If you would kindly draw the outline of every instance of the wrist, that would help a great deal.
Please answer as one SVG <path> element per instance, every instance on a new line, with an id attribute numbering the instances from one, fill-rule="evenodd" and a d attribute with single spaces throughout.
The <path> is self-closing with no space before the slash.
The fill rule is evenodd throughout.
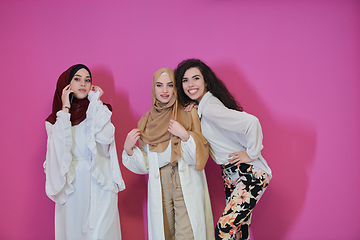
<path id="1" fill-rule="evenodd" d="M 68 113 L 69 113 L 70 109 L 70 107 L 66 106 L 65 106 L 61 109 L 64 111 Z"/>
<path id="2" fill-rule="evenodd" d="M 128 156 L 132 156 L 133 154 L 134 153 L 132 148 L 130 149 L 125 149 L 124 147 L 124 149 Z"/>
<path id="3" fill-rule="evenodd" d="M 187 134 L 180 139 L 184 142 L 187 142 L 189 140 L 190 136 L 191 135 L 187 132 L 185 133 Z"/>

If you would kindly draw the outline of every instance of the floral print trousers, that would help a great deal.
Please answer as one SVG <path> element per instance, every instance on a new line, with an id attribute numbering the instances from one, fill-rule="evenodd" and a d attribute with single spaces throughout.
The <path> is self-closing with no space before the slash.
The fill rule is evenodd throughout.
<path id="1" fill-rule="evenodd" d="M 227 204 L 222 215 L 218 221 L 215 230 L 215 239 L 233 240 L 237 239 L 246 240 L 250 240 L 250 234 L 249 230 L 252 212 L 256 204 L 259 200 L 267 187 L 270 179 L 267 173 L 260 169 L 256 168 L 249 164 L 243 163 L 237 166 L 229 164 L 225 165 L 222 165 L 222 177 L 224 182 L 226 199 Z"/>

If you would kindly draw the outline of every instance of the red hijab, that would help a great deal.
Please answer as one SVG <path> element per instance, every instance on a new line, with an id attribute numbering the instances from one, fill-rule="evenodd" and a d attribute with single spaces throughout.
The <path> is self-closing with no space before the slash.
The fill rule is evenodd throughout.
<path id="1" fill-rule="evenodd" d="M 50 114 L 46 120 L 52 124 L 55 124 L 56 120 L 56 113 L 62 109 L 62 102 L 61 98 L 63 89 L 68 85 L 77 71 L 83 68 L 87 70 L 91 76 L 91 72 L 86 66 L 81 64 L 77 64 L 72 66 L 60 75 L 59 79 L 58 79 L 53 101 L 52 113 Z M 86 113 L 89 103 L 88 98 L 78 99 L 74 96 L 69 113 L 71 114 L 70 120 L 72 125 L 73 126 L 77 125 L 83 121 L 86 117 Z M 108 106 L 111 111 L 111 107 Z"/>

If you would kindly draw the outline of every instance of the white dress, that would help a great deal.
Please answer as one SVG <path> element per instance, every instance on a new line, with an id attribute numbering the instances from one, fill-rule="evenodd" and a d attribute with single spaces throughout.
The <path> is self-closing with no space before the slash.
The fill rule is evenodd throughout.
<path id="1" fill-rule="evenodd" d="M 71 126 L 70 114 L 60 110 L 57 114 L 57 119 L 54 125 L 46 121 L 46 128 L 48 136 L 46 160 L 44 164 L 46 176 L 46 195 L 55 202 L 55 240 L 91 240 L 95 239 L 116 240 L 121 239 L 120 224 L 118 208 L 118 192 L 125 189 L 118 162 L 114 136 L 115 129 L 111 121 L 111 112 L 98 98 L 100 93 L 91 91 L 88 96 L 90 103 L 87 112 L 87 118 L 76 126 Z"/>
<path id="2" fill-rule="evenodd" d="M 181 142 L 181 156 L 178 162 L 178 168 L 181 186 L 186 207 L 192 228 L 195 240 L 210 240 L 214 239 L 214 227 L 210 199 L 204 170 L 200 171 L 195 170 L 196 156 L 196 145 L 194 140 L 191 135 L 187 142 Z M 133 155 L 129 156 L 124 149 L 122 156 L 122 163 L 131 171 L 138 174 L 149 174 L 148 183 L 148 222 L 149 240 L 165 240 L 164 231 L 164 224 L 163 215 L 161 182 L 160 175 L 160 167 L 164 166 L 170 162 L 171 150 L 170 142 L 167 148 L 163 153 L 151 152 L 147 144 L 144 147 L 144 153 L 135 145 Z"/>

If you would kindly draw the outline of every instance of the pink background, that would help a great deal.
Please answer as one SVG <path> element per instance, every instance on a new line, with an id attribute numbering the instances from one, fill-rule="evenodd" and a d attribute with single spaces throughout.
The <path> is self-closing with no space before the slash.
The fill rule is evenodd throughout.
<path id="1" fill-rule="evenodd" d="M 252 240 L 279 240 L 360 239 L 359 171 L 360 167 L 359 134 L 360 110 L 360 2 L 355 0 L 272 0 L 205 0 L 189 1 L 163 0 L 47 1 L 43 0 L 25 1 L 2 0 L 0 4 L 0 98 L 1 106 L 0 129 L 1 139 L 0 196 L 0 239 L 33 240 L 54 239 L 54 204 L 44 193 L 45 176 L 42 165 L 45 159 L 46 145 L 45 119 L 51 111 L 53 94 L 58 76 L 73 63 L 84 63 L 92 70 L 94 83 L 99 85 L 106 91 L 103 100 L 112 104 L 114 108 L 112 120 L 116 127 L 117 148 L 120 156 L 126 135 L 151 105 L 151 84 L 153 72 L 162 67 L 174 68 L 185 58 L 195 57 L 204 60 L 220 77 L 248 112 L 260 118 L 264 134 L 264 155 L 273 171 L 274 179 L 253 213 Z M 146 177 L 130 173 L 121 163 L 121 169 L 128 189 L 118 194 L 123 239 L 146 239 Z M 219 167 L 210 161 L 206 168 L 215 223 L 223 209 L 225 201 Z"/>

